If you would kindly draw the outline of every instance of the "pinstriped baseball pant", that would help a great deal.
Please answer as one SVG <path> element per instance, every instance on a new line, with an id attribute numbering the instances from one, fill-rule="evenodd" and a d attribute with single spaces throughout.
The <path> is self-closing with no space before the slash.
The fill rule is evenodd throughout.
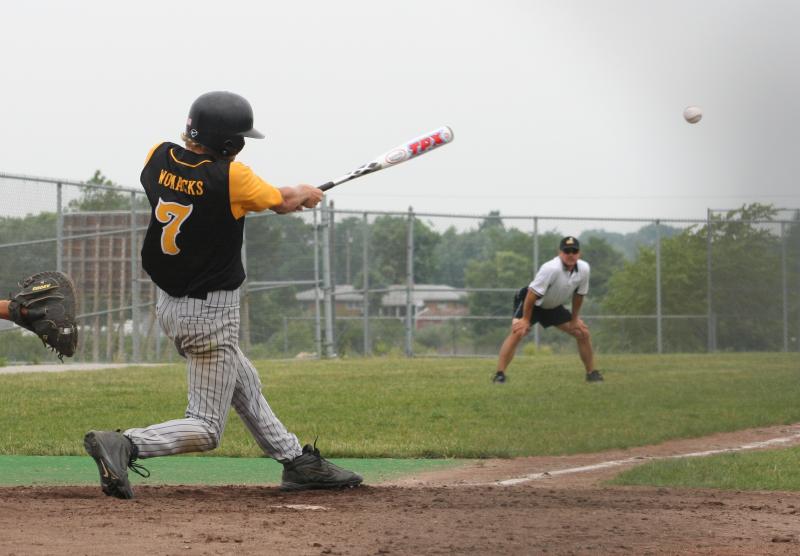
<path id="1" fill-rule="evenodd" d="M 288 431 L 271 410 L 261 391 L 261 382 L 256 370 L 238 346 L 240 291 L 211 291 L 205 300 L 186 297 L 175 298 L 159 290 L 157 316 L 164 331 L 174 343 L 180 354 L 187 359 L 188 403 L 184 418 L 173 420 L 143 428 L 134 428 L 123 431 L 138 448 L 140 458 L 210 450 L 217 448 L 224 431 L 230 407 L 233 406 L 263 451 L 279 461 L 292 460 L 303 452 L 296 436 Z"/>

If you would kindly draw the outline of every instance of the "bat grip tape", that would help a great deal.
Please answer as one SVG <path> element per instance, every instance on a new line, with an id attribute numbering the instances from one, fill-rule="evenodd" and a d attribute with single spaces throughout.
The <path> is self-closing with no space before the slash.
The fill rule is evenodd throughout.
<path id="1" fill-rule="evenodd" d="M 329 190 L 335 186 L 335 182 L 330 181 L 320 186 L 319 187 L 320 190 L 325 191 Z"/>

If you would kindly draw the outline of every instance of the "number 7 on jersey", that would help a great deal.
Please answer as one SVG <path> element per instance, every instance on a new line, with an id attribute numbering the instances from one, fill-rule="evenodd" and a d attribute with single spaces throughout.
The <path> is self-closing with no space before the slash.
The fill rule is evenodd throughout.
<path id="1" fill-rule="evenodd" d="M 159 202 L 155 209 L 154 213 L 157 220 L 164 225 L 161 235 L 161 246 L 162 252 L 168 255 L 176 255 L 181 252 L 176 241 L 182 225 L 190 215 L 193 209 L 193 205 L 184 205 L 174 202 L 166 202 L 159 197 Z"/>

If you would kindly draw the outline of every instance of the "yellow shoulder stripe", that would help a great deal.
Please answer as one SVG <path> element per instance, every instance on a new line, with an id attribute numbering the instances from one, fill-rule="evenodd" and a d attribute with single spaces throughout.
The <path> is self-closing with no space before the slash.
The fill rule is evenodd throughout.
<path id="1" fill-rule="evenodd" d="M 164 142 L 159 142 L 154 145 L 150 150 L 147 155 L 144 165 L 146 166 L 155 150 Z"/>
<path id="2" fill-rule="evenodd" d="M 188 167 L 195 168 L 203 164 L 213 162 L 209 159 L 203 160 L 195 164 L 190 164 L 177 159 L 174 153 L 174 149 L 170 149 L 170 155 L 176 163 L 183 165 Z"/>

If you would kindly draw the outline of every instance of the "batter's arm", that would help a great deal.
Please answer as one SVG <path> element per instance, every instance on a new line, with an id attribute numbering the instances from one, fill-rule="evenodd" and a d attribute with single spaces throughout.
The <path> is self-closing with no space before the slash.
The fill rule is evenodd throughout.
<path id="1" fill-rule="evenodd" d="M 10 300 L 0 300 L 0 319 L 10 320 L 10 316 L 8 308 Z"/>
<path id="2" fill-rule="evenodd" d="M 324 194 L 320 189 L 309 185 L 302 184 L 294 187 L 282 187 L 278 188 L 283 198 L 283 202 L 270 208 L 276 213 L 283 214 L 300 211 L 304 208 L 314 208 L 321 200 Z"/>

